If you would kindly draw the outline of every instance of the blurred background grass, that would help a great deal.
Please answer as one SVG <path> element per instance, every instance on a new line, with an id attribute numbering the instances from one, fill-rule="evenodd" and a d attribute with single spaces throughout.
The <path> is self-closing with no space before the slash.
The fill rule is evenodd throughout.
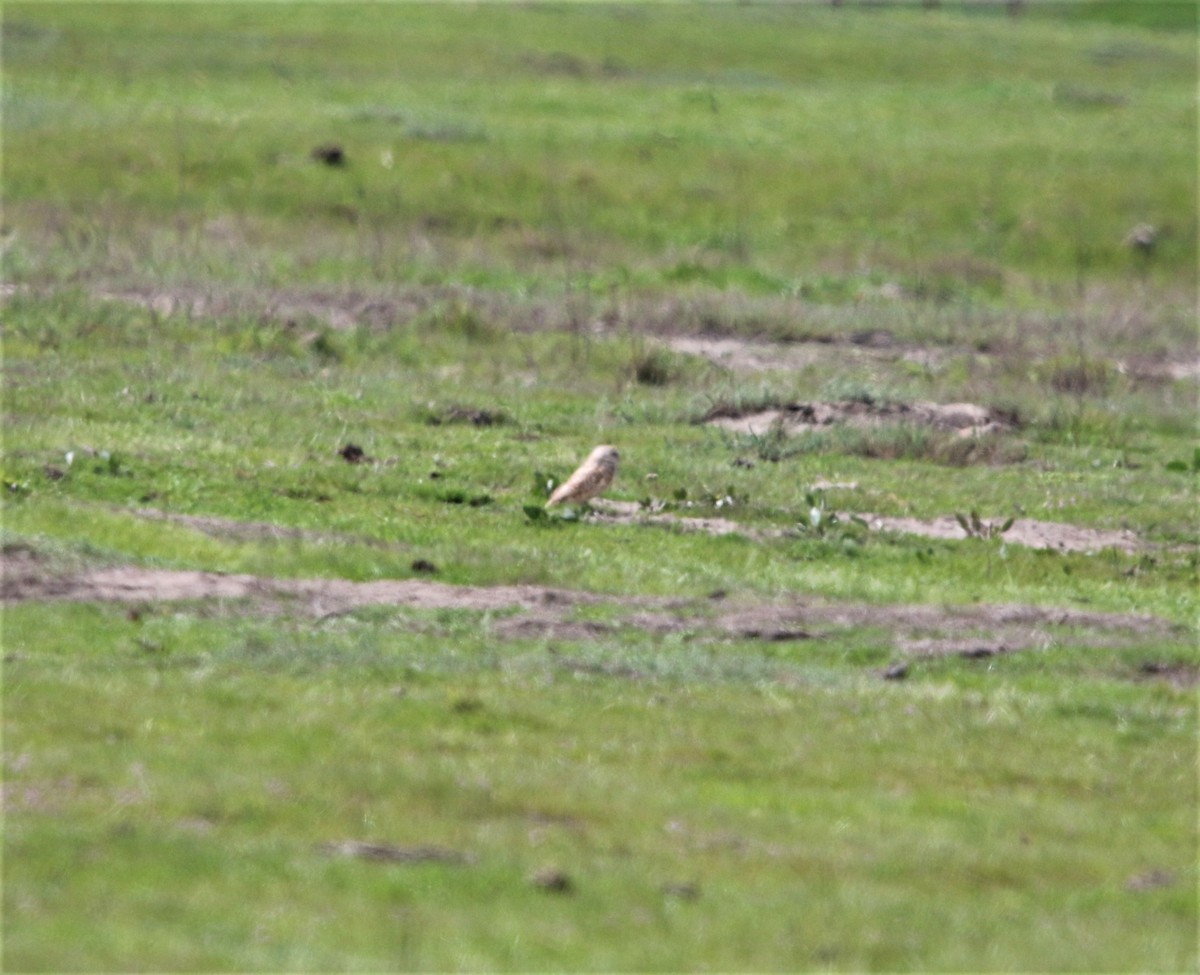
<path id="1" fill-rule="evenodd" d="M 5 7 L 4 54 L 6 226 L 21 235 L 8 265 L 13 278 L 53 273 L 44 250 L 87 250 L 91 272 L 237 278 L 406 281 L 473 280 L 508 288 L 545 287 L 544 273 L 588 275 L 591 286 L 715 284 L 753 293 L 786 293 L 816 279 L 899 279 L 912 286 L 1010 298 L 1095 275 L 1186 290 L 1195 274 L 1195 46 L 1186 4 L 1027 4 L 1027 15 L 1007 18 L 997 4 L 894 5 L 887 10 L 805 4 L 692 7 L 668 5 L 300 5 L 264 12 L 256 6 L 14 4 Z M 1161 231 L 1151 262 L 1122 243 L 1141 222 Z M 330 143 L 343 149 L 345 167 L 314 165 L 309 150 Z M 1163 25 L 1156 31 L 1112 27 L 1125 20 Z"/>

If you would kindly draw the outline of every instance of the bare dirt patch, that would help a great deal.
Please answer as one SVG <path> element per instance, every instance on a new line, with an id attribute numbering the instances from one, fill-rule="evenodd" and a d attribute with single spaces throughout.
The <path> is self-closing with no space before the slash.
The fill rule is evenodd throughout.
<path id="1" fill-rule="evenodd" d="M 779 342 L 727 336 L 687 335 L 663 335 L 662 342 L 673 351 L 702 358 L 716 366 L 735 373 L 750 374 L 772 371 L 798 371 L 820 365 L 835 351 L 840 364 L 904 361 L 929 369 L 938 369 L 954 356 L 962 354 L 965 349 L 921 344 L 900 340 L 887 330 L 873 329 L 803 341 Z M 1177 357 L 1157 356 L 1135 356 L 1112 363 L 1117 372 L 1145 382 L 1158 383 L 1200 379 L 1200 362 L 1193 349 L 1183 349 Z M 986 358 L 988 354 L 973 346 L 969 351 L 972 355 Z"/>
<path id="2" fill-rule="evenodd" d="M 1018 428 L 1017 418 L 1011 413 L 971 403 L 938 404 L 933 402 L 895 403 L 868 402 L 855 400 L 836 402 L 799 402 L 777 408 L 744 412 L 718 407 L 704 417 L 704 421 L 735 433 L 762 436 L 775 430 L 791 434 L 832 426 L 868 427 L 889 424 L 903 424 L 925 426 L 966 436 L 1011 432 Z"/>
<path id="3" fill-rule="evenodd" d="M 842 338 L 831 336 L 819 340 L 776 342 L 725 336 L 683 335 L 666 336 L 662 340 L 667 347 L 678 353 L 700 357 L 723 369 L 744 374 L 768 371 L 798 371 L 818 365 L 827 360 L 834 348 L 842 364 L 900 360 L 913 362 L 924 367 L 936 367 L 951 354 L 947 349 L 913 345 L 898 341 L 889 331 L 876 329 L 853 332 Z"/>
<path id="4" fill-rule="evenodd" d="M 1092 553 L 1112 548 L 1131 553 L 1145 547 L 1132 531 L 1096 529 L 1033 519 L 1018 519 L 1002 536 L 1006 544 L 1017 544 L 1036 549 L 1049 549 L 1054 551 Z M 722 517 L 689 517 L 666 513 L 648 512 L 637 503 L 600 500 L 591 502 L 596 511 L 591 517 L 608 522 L 648 524 L 715 535 L 739 534 L 752 539 L 781 538 L 795 533 L 785 529 L 755 528 Z M 843 522 L 853 517 L 861 518 L 872 531 L 894 532 L 935 539 L 964 540 L 970 536 L 955 517 L 945 516 L 930 520 L 863 513 L 838 512 Z"/>
<path id="5" fill-rule="evenodd" d="M 1092 553 L 1112 548 L 1125 552 L 1135 552 L 1145 547 L 1133 532 L 1126 530 L 1103 530 L 1033 519 L 1018 519 L 1003 536 L 1005 543 L 1055 551 Z M 142 507 L 134 512 L 141 517 L 177 523 L 215 537 L 244 541 L 306 541 L 314 543 L 351 543 L 377 547 L 397 547 L 370 537 L 316 532 L 257 522 L 245 522 L 206 516 L 182 515 Z M 727 518 L 683 516 L 671 513 L 649 511 L 636 503 L 601 499 L 593 501 L 592 519 L 603 522 L 650 525 L 717 536 L 736 534 L 755 540 L 788 537 L 790 530 L 750 527 Z M 873 531 L 894 532 L 935 539 L 964 540 L 970 536 L 952 515 L 929 520 L 855 512 Z M 850 520 L 852 513 L 838 512 L 839 519 Z"/>
<path id="6" fill-rule="evenodd" d="M 855 309 L 841 309 L 823 329 L 784 340 L 745 336 L 764 329 L 769 334 L 794 327 L 800 305 L 794 299 L 735 299 L 724 294 L 705 298 L 631 298 L 621 322 L 598 310 L 587 329 L 597 335 L 634 330 L 657 339 L 673 351 L 703 358 L 719 368 L 746 375 L 770 371 L 798 371 L 819 364 L 835 353 L 839 363 L 904 361 L 935 370 L 955 355 L 988 356 L 977 341 L 968 348 L 912 341 L 883 328 L 854 328 Z M 578 312 L 551 301 L 514 301 L 457 285 L 427 285 L 364 289 L 271 289 L 217 285 L 208 286 L 96 285 L 91 290 L 97 298 L 142 306 L 159 316 L 216 317 L 236 316 L 288 326 L 306 322 L 343 331 L 361 327 L 384 328 L 407 322 L 446 302 L 468 303 L 501 328 L 519 331 L 576 328 Z M 1142 381 L 1157 383 L 1200 379 L 1200 362 L 1192 343 L 1173 354 L 1136 355 L 1114 362 L 1116 371 Z M 1123 330 L 1142 312 L 1138 307 L 1112 312 L 1113 296 L 1107 296 L 1099 303 Z M 21 285 L 0 285 L 0 300 L 22 291 Z M 892 301 L 898 294 L 888 290 L 883 295 Z"/>
<path id="7" fill-rule="evenodd" d="M 1031 548 L 1064 552 L 1094 553 L 1111 548 L 1126 552 L 1134 552 L 1144 547 L 1136 535 L 1128 530 L 1103 530 L 1032 519 L 1017 519 L 1003 535 L 1004 542 L 1018 544 Z M 970 537 L 954 517 L 946 516 L 927 521 L 912 518 L 883 516 L 867 514 L 862 516 L 873 530 L 897 532 L 931 538 L 962 539 Z"/>
<path id="8" fill-rule="evenodd" d="M 139 508 L 132 511 L 136 516 L 151 520 L 172 522 L 216 538 L 249 542 L 272 541 L 304 541 L 317 544 L 326 543 L 356 544 L 378 548 L 401 548 L 373 537 L 327 532 L 317 532 L 265 522 L 241 521 L 217 517 L 188 515 L 166 512 L 152 508 Z"/>
<path id="9" fill-rule="evenodd" d="M 1200 665 L 1183 662 L 1162 662 L 1149 660 L 1143 662 L 1138 669 L 1138 678 L 1145 680 L 1159 680 L 1181 689 L 1194 687 L 1200 684 Z"/>
<path id="10" fill-rule="evenodd" d="M 391 844 L 366 842 L 355 840 L 343 840 L 318 844 L 317 851 L 327 856 L 355 858 L 379 863 L 408 864 L 440 863 L 444 864 L 467 865 L 475 862 L 474 855 L 445 847 L 431 845 L 415 846 L 399 846 Z"/>
<path id="11" fill-rule="evenodd" d="M 1068 628 L 1074 643 L 1107 645 L 1181 633 L 1180 627 L 1150 615 L 1104 613 L 1021 605 L 944 606 L 837 603 L 801 596 L 769 601 L 720 597 L 707 599 L 619 598 L 541 586 L 453 586 L 417 579 L 358 582 L 340 579 L 280 579 L 237 574 L 151 569 L 127 566 L 63 574 L 52 573 L 34 552 L 19 550 L 0 554 L 3 579 L 0 595 L 5 603 L 58 600 L 114 602 L 136 606 L 177 601 L 239 601 L 257 613 L 288 612 L 324 619 L 367 606 L 484 611 L 505 614 L 489 624 L 496 637 L 584 643 L 632 631 L 655 634 L 683 633 L 722 639 L 742 639 L 775 642 L 820 639 L 831 630 L 876 628 L 887 645 L 909 657 L 956 655 L 972 657 L 1047 647 L 1055 640 L 1050 631 Z M 577 607 L 601 603 L 615 608 L 613 619 L 602 622 L 577 619 Z M 579 663 L 565 656 L 562 665 L 569 669 Z M 638 677 L 634 672 L 608 676 Z"/>
<path id="12" fill-rule="evenodd" d="M 423 609 L 464 609 L 484 611 L 530 608 L 545 604 L 575 605 L 597 599 L 584 593 L 529 586 L 456 587 L 422 579 L 357 582 L 339 579 L 286 579 L 196 571 L 148 569 L 129 566 L 100 569 L 60 577 L 38 571 L 37 563 L 24 560 L 18 566 L 5 554 L 0 595 L 1 601 L 54 600 L 116 602 L 132 604 L 191 600 L 249 600 L 268 605 L 287 604 L 315 616 L 327 616 L 371 605 L 392 605 Z"/>

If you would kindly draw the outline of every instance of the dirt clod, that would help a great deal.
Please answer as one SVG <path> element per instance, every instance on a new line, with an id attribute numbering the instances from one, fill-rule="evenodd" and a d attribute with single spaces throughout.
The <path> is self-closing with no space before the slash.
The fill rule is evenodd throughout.
<path id="1" fill-rule="evenodd" d="M 1142 677 L 1159 679 L 1181 688 L 1188 688 L 1197 686 L 1200 682 L 1200 667 L 1195 665 L 1182 662 L 1171 662 L 1145 661 L 1138 668 L 1138 672 Z"/>
<path id="2" fill-rule="evenodd" d="M 537 888 L 548 893 L 565 894 L 574 893 L 574 884 L 570 877 L 561 869 L 554 867 L 545 867 L 534 872 L 530 877 L 530 883 Z"/>
<path id="3" fill-rule="evenodd" d="M 324 842 L 317 847 L 318 851 L 326 855 L 356 858 L 376 862 L 406 864 L 435 863 L 452 864 L 470 864 L 474 858 L 469 854 L 443 847 L 430 845 L 420 846 L 398 846 L 387 844 L 365 842 L 354 840 Z"/>
<path id="4" fill-rule="evenodd" d="M 661 887 L 662 891 L 665 896 L 687 901 L 692 901 L 700 898 L 700 888 L 698 884 L 687 882 L 681 883 L 666 883 Z"/>
<path id="5" fill-rule="evenodd" d="M 313 160 L 331 167 L 342 167 L 346 165 L 347 161 L 345 150 L 339 143 L 325 143 L 315 147 L 310 154 Z"/>

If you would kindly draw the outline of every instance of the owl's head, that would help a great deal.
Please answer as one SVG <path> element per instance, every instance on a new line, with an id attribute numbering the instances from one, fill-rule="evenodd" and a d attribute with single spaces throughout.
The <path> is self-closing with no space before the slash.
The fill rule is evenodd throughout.
<path id="1" fill-rule="evenodd" d="M 593 450 L 589 458 L 589 461 L 615 469 L 620 458 L 619 451 L 614 447 L 610 445 L 600 445 Z"/>

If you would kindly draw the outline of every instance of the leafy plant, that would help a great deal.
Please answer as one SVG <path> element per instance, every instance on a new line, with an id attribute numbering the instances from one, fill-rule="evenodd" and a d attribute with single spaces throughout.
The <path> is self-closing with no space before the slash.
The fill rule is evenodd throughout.
<path id="1" fill-rule="evenodd" d="M 806 536 L 820 538 L 835 537 L 844 540 L 861 541 L 869 527 L 868 523 L 861 516 L 853 515 L 844 518 L 828 506 L 825 491 L 810 491 L 805 494 L 805 502 L 808 510 L 805 518 L 797 524 L 799 531 Z"/>
<path id="2" fill-rule="evenodd" d="M 562 481 L 558 475 L 546 473 L 540 470 L 535 470 L 532 479 L 532 493 L 535 498 L 548 499 L 553 492 Z"/>
<path id="3" fill-rule="evenodd" d="M 27 479 L 12 477 L 6 475 L 0 475 L 5 489 L 9 496 L 16 498 L 24 498 L 28 496 L 32 493 L 32 487 L 30 483 Z"/>
<path id="4" fill-rule="evenodd" d="M 1172 472 L 1189 473 L 1200 473 L 1200 447 L 1194 449 L 1190 462 L 1183 459 L 1175 459 L 1170 461 L 1165 464 L 1165 469 Z"/>
<path id="5" fill-rule="evenodd" d="M 1001 540 L 1004 534 L 1011 528 L 1015 521 L 1015 517 L 1010 517 L 1002 522 L 984 522 L 975 510 L 971 510 L 967 517 L 956 511 L 955 518 L 968 537 L 988 542 Z M 989 545 L 986 550 L 986 574 L 990 578 L 992 570 L 993 545 Z M 1002 559 L 1006 554 L 1006 550 L 1001 546 L 1000 553 Z"/>
<path id="6" fill-rule="evenodd" d="M 974 509 L 966 516 L 958 512 L 953 515 L 968 537 L 988 540 L 1000 538 L 1009 530 L 1015 522 L 1015 517 L 1010 517 L 1003 522 L 984 522 Z"/>

